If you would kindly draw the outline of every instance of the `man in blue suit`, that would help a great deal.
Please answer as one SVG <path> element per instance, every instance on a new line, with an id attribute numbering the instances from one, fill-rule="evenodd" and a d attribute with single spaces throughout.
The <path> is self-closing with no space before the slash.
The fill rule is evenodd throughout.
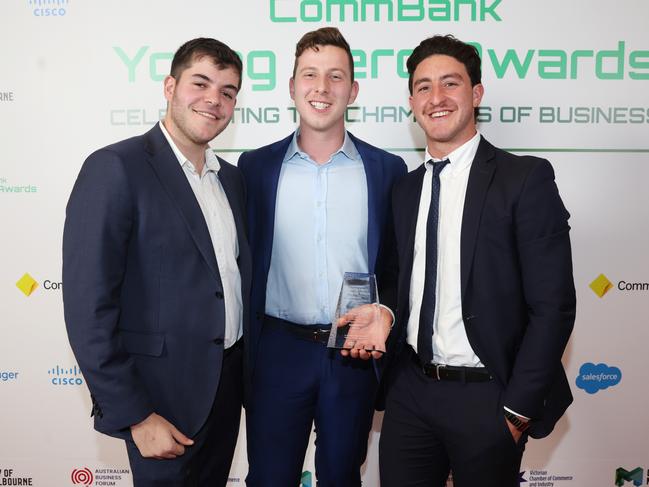
<path id="1" fill-rule="evenodd" d="M 246 330 L 251 263 L 244 222 L 244 182 L 237 168 L 216 157 L 207 144 L 229 124 L 240 88 L 242 65 L 237 53 L 215 39 L 198 38 L 181 45 L 172 60 L 171 73 L 163 80 L 168 112 L 162 121 L 145 134 L 100 149 L 86 159 L 68 202 L 63 244 L 64 309 L 70 342 L 91 393 L 96 430 L 125 440 L 135 486 L 225 486 L 238 434 L 243 392 L 243 364 L 242 337 Z"/>
<path id="2" fill-rule="evenodd" d="M 574 323 L 575 307 L 568 215 L 559 195 L 549 161 L 533 157 L 518 157 L 494 147 L 477 132 L 475 118 L 484 90 L 481 83 L 480 60 L 477 49 L 450 36 L 436 36 L 422 41 L 407 61 L 411 108 L 427 139 L 425 163 L 402 179 L 394 188 L 393 207 L 399 264 L 397 319 L 393 333 L 397 355 L 386 373 L 387 399 L 380 444 L 381 487 L 444 486 L 451 470 L 455 487 L 518 487 L 520 463 L 527 435 L 537 438 L 547 436 L 572 400 L 561 359 Z"/>
<path id="3" fill-rule="evenodd" d="M 306 34 L 297 44 L 293 76 L 288 87 L 300 117 L 299 129 L 283 140 L 242 155 L 239 161 L 248 189 L 248 217 L 253 263 L 253 275 L 251 331 L 246 340 L 250 348 L 252 388 L 246 411 L 249 465 L 248 486 L 298 486 L 312 424 L 316 431 L 315 463 L 318 486 L 360 486 L 360 469 L 365 457 L 377 384 L 374 363 L 346 357 L 325 347 L 345 271 L 377 274 L 382 302 L 391 302 L 385 279 L 392 242 L 389 226 L 390 194 L 394 182 L 407 171 L 403 160 L 353 137 L 344 127 L 345 108 L 355 100 L 359 86 L 353 78 L 353 60 L 348 43 L 336 28 L 323 28 Z M 393 321 L 389 310 L 382 309 L 381 322 L 389 324 Z"/>

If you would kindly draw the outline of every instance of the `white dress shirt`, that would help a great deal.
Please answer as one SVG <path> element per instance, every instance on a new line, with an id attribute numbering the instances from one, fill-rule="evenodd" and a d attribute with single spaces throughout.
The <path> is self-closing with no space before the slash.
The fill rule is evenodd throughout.
<path id="1" fill-rule="evenodd" d="M 220 166 L 218 159 L 210 147 L 205 150 L 205 163 L 202 173 L 198 174 L 194 166 L 180 151 L 165 128 L 161 121 L 160 127 L 178 160 L 189 183 L 203 214 L 211 239 L 223 288 L 226 321 L 224 343 L 225 348 L 232 346 L 242 335 L 242 312 L 241 279 L 237 260 L 239 253 L 239 249 L 235 223 L 231 208 L 224 190 L 218 177 Z"/>
<path id="2" fill-rule="evenodd" d="M 440 172 L 439 218 L 438 227 L 438 250 L 435 311 L 433 325 L 433 363 L 460 366 L 481 367 L 483 365 L 468 341 L 462 315 L 460 257 L 460 239 L 464 205 L 470 169 L 480 141 L 480 134 L 476 133 L 474 137 L 445 157 L 451 162 Z M 410 313 L 407 329 L 407 341 L 417 352 L 417 341 L 425 277 L 426 255 L 426 231 L 428 212 L 431 200 L 433 167 L 431 163 L 425 162 L 426 171 L 424 177 L 418 212 L 414 246 L 413 265 L 410 284 Z M 424 161 L 440 161 L 431 157 L 427 149 Z"/>

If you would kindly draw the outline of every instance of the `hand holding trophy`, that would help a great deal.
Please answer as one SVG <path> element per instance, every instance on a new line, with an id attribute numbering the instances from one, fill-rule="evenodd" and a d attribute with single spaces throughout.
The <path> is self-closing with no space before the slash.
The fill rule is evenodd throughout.
<path id="1" fill-rule="evenodd" d="M 386 350 L 385 345 L 391 326 L 392 319 L 389 312 L 378 305 L 378 294 L 375 275 L 371 274 L 345 272 L 336 310 L 335 320 L 332 327 L 327 347 L 341 349 L 342 356 L 350 356 L 367 360 L 371 357 L 376 359 L 381 357 Z"/>

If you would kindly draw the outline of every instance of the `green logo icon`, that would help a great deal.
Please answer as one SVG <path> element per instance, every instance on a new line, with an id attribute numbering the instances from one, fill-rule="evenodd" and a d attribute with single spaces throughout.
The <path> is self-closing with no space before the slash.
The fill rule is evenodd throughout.
<path id="1" fill-rule="evenodd" d="M 619 487 L 624 485 L 626 481 L 627 482 L 632 482 L 634 486 L 638 487 L 643 484 L 643 469 L 639 467 L 629 471 L 621 467 L 616 469 L 615 476 L 615 485 Z"/>
<path id="2" fill-rule="evenodd" d="M 301 476 L 301 480 L 300 487 L 312 487 L 312 476 L 311 472 L 307 471 L 304 471 Z"/>

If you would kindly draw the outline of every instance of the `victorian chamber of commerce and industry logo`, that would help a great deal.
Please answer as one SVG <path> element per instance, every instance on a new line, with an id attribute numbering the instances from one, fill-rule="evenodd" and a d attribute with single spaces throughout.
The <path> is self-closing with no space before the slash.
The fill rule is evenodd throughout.
<path id="1" fill-rule="evenodd" d="M 583 364 L 580 368 L 579 373 L 576 379 L 576 383 L 577 387 L 584 390 L 589 394 L 594 394 L 600 391 L 616 385 L 620 383 L 622 377 L 622 373 L 618 367 L 610 366 L 604 363 L 594 364 L 589 362 Z"/>
<path id="2" fill-rule="evenodd" d="M 27 0 L 28 5 L 31 10 L 33 15 L 37 17 L 64 17 L 68 12 L 69 0 Z"/>

